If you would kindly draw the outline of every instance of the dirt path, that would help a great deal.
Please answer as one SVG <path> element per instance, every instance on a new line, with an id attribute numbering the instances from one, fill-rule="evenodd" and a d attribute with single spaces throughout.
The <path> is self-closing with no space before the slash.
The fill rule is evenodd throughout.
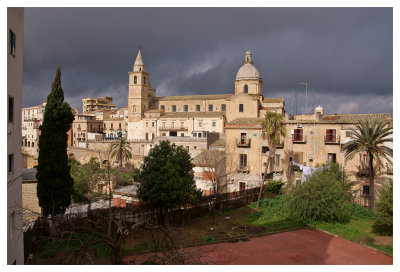
<path id="1" fill-rule="evenodd" d="M 393 265 L 393 258 L 372 249 L 320 231 L 311 229 L 304 229 L 302 230 L 292 231 L 260 237 L 250 238 L 250 241 L 241 241 L 234 243 L 211 244 L 199 247 L 210 264 L 239 264 L 250 265 L 254 264 L 261 265 L 286 265 L 291 264 L 320 265 L 324 264 L 345 265 Z M 128 264 L 129 259 L 134 259 L 135 263 L 141 263 L 141 259 L 145 257 L 144 255 L 134 255 L 124 258 Z"/>

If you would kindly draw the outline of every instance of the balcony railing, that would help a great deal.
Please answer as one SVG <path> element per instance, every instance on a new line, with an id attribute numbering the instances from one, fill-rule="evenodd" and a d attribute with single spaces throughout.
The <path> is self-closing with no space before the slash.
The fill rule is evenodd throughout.
<path id="1" fill-rule="evenodd" d="M 293 134 L 292 137 L 292 142 L 295 143 L 306 143 L 307 137 L 306 135 L 298 134 Z"/>
<path id="2" fill-rule="evenodd" d="M 160 127 L 159 130 L 162 131 L 188 131 L 188 127 L 175 127 L 169 126 L 167 127 Z"/>
<path id="3" fill-rule="evenodd" d="M 327 134 L 328 135 L 324 136 L 324 143 L 327 144 L 340 144 L 340 138 L 339 136 Z"/>
<path id="4" fill-rule="evenodd" d="M 238 147 L 250 147 L 251 143 L 251 139 L 249 138 L 236 138 L 236 143 Z"/>
<path id="5" fill-rule="evenodd" d="M 240 165 L 238 168 L 238 172 L 245 173 L 249 173 L 249 166 L 247 165 Z"/>

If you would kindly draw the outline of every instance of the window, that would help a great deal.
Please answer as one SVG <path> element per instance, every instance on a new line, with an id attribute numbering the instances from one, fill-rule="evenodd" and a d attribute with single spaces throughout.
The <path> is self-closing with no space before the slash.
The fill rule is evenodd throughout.
<path id="1" fill-rule="evenodd" d="M 196 111 L 199 112 L 200 110 L 200 105 L 196 105 Z"/>
<path id="2" fill-rule="evenodd" d="M 106 123 L 104 123 L 104 129 L 106 129 Z"/>
<path id="3" fill-rule="evenodd" d="M 152 122 L 152 127 L 155 127 L 155 122 Z"/>
<path id="4" fill-rule="evenodd" d="M 216 127 L 216 122 L 212 122 L 212 127 Z"/>
<path id="5" fill-rule="evenodd" d="M 365 185 L 363 187 L 362 195 L 365 196 L 369 196 L 370 194 L 370 189 L 369 191 L 370 187 L 371 186 Z"/>
<path id="6" fill-rule="evenodd" d="M 221 107 L 221 111 L 226 111 L 226 104 L 222 104 Z"/>
<path id="7" fill-rule="evenodd" d="M 32 142 L 32 147 L 34 147 L 34 142 Z"/>
<path id="8" fill-rule="evenodd" d="M 121 129 L 121 123 L 119 123 L 119 129 Z"/>
<path id="9" fill-rule="evenodd" d="M 246 144 L 247 139 L 246 138 L 247 134 L 246 136 L 246 133 L 241 133 L 241 139 L 240 143 L 242 144 Z"/>
<path id="10" fill-rule="evenodd" d="M 14 154 L 9 154 L 8 157 L 8 172 L 11 173 L 13 172 L 14 168 Z"/>
<path id="11" fill-rule="evenodd" d="M 325 142 L 336 142 L 336 129 L 327 129 L 326 132 Z"/>
<path id="12" fill-rule="evenodd" d="M 335 163 L 336 163 L 336 153 L 328 153 L 328 163 L 332 162 Z"/>
<path id="13" fill-rule="evenodd" d="M 12 30 L 10 28 L 9 44 L 9 53 L 14 56 L 15 56 L 15 45 L 16 37 Z"/>
<path id="14" fill-rule="evenodd" d="M 111 131 L 113 128 L 113 123 L 111 123 Z"/>
<path id="15" fill-rule="evenodd" d="M 200 126 L 198 127 L 200 127 L 204 126 L 203 125 L 202 121 L 201 123 L 200 121 L 198 125 Z"/>
<path id="16" fill-rule="evenodd" d="M 346 131 L 346 137 L 352 137 L 353 135 L 351 131 Z"/>
<path id="17" fill-rule="evenodd" d="M 146 84 L 146 77 L 143 77 L 143 84 Z"/>
<path id="18" fill-rule="evenodd" d="M 184 122 L 181 122 L 181 128 L 184 128 Z"/>
<path id="19" fill-rule="evenodd" d="M 245 182 L 239 182 L 239 191 L 244 191 L 245 189 Z"/>
<path id="20" fill-rule="evenodd" d="M 146 127 L 148 127 L 148 122 L 146 122 Z"/>
<path id="21" fill-rule="evenodd" d="M 8 122 L 13 122 L 14 116 L 14 98 L 9 96 L 8 99 Z"/>
<path id="22" fill-rule="evenodd" d="M 180 133 L 182 134 L 179 136 L 184 137 L 185 136 L 184 133 Z"/>
<path id="23" fill-rule="evenodd" d="M 240 154 L 240 168 L 246 168 L 247 166 L 247 154 Z"/>
<path id="24" fill-rule="evenodd" d="M 294 134 L 292 136 L 293 141 L 302 141 L 303 139 L 303 130 L 301 129 L 294 129 Z"/>
<path id="25" fill-rule="evenodd" d="M 152 139 L 154 139 L 155 138 L 155 134 L 153 132 L 152 134 Z"/>
<path id="26" fill-rule="evenodd" d="M 248 84 L 244 85 L 244 93 L 248 93 L 248 85 L 246 85 Z"/>
<path id="27" fill-rule="evenodd" d="M 243 112 L 243 104 L 239 104 L 239 112 Z"/>
<path id="28" fill-rule="evenodd" d="M 176 105 L 172 105 L 172 112 L 176 112 Z"/>
<path id="29" fill-rule="evenodd" d="M 189 146 L 187 146 L 185 147 L 187 152 L 189 152 Z"/>
<path id="30" fill-rule="evenodd" d="M 275 166 L 278 167 L 280 166 L 280 155 L 275 155 Z"/>
<path id="31" fill-rule="evenodd" d="M 173 121 L 171 127 L 174 128 L 175 127 L 175 123 Z"/>
<path id="32" fill-rule="evenodd" d="M 268 152 L 269 151 L 269 147 L 267 146 L 262 146 L 262 153 L 264 153 L 264 154 Z"/>
<path id="33" fill-rule="evenodd" d="M 148 140 L 148 133 L 145 134 L 145 139 Z"/>
<path id="34" fill-rule="evenodd" d="M 137 84 L 137 76 L 134 76 L 134 84 Z"/>
<path id="35" fill-rule="evenodd" d="M 161 110 L 165 110 L 165 106 L 163 105 L 161 105 L 160 108 Z"/>
<path id="36" fill-rule="evenodd" d="M 162 125 L 164 129 L 166 126 L 166 122 L 163 122 Z"/>
<path id="37" fill-rule="evenodd" d="M 162 133 L 162 136 L 166 136 L 166 133 Z"/>
<path id="38" fill-rule="evenodd" d="M 211 103 L 208 107 L 210 112 L 214 111 L 213 110 L 213 105 Z"/>
<path id="39" fill-rule="evenodd" d="M 184 105 L 184 111 L 187 112 L 188 112 L 188 105 Z"/>

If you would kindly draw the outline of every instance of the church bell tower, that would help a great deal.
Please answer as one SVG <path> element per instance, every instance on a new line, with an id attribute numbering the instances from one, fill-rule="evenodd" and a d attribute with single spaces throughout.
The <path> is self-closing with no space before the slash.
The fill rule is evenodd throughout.
<path id="1" fill-rule="evenodd" d="M 128 106 L 128 122 L 139 122 L 143 116 L 145 111 L 149 109 L 149 92 L 150 88 L 149 77 L 149 73 L 145 73 L 145 66 L 142 58 L 141 47 L 139 47 L 138 53 L 135 62 L 133 66 L 133 70 L 129 72 L 129 83 Z"/>

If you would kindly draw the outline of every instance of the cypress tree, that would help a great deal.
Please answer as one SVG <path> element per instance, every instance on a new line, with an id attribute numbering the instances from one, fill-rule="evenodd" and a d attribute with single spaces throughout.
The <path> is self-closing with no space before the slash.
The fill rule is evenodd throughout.
<path id="1" fill-rule="evenodd" d="M 41 134 L 39 137 L 39 152 L 37 172 L 36 176 L 37 180 L 37 194 L 42 211 L 42 214 L 46 216 L 50 215 L 63 214 L 71 202 L 71 195 L 73 191 L 73 180 L 70 174 L 70 166 L 68 165 L 67 148 L 67 131 L 69 130 L 74 119 L 74 116 L 68 103 L 64 102 L 64 94 L 61 85 L 61 75 L 60 68 L 58 65 L 57 70 L 52 86 L 51 91 L 47 98 L 47 103 L 45 107 L 43 122 L 40 128 Z"/>

